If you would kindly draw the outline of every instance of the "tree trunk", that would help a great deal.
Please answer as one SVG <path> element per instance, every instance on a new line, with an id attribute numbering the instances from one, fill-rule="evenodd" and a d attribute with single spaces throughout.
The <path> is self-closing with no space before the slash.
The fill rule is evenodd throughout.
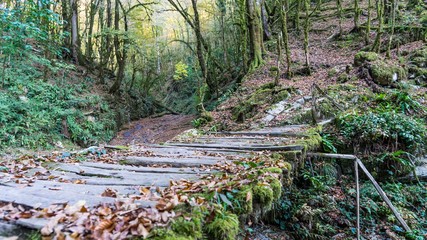
<path id="1" fill-rule="evenodd" d="M 372 0 L 368 0 L 367 18 L 366 28 L 365 37 L 365 44 L 368 45 L 369 45 L 370 41 L 371 22 L 371 12 L 372 4 Z"/>
<path id="2" fill-rule="evenodd" d="M 384 0 L 378 0 L 377 3 L 377 12 L 379 24 L 378 25 L 377 34 L 375 40 L 375 41 L 372 47 L 372 51 L 379 53 L 381 46 L 381 40 L 383 28 L 384 7 Z"/>
<path id="3" fill-rule="evenodd" d="M 118 68 L 115 82 L 114 83 L 109 92 L 110 94 L 114 94 L 118 92 L 121 86 L 121 84 L 125 76 L 125 68 L 127 52 L 127 38 L 125 35 L 122 45 L 120 42 L 118 34 L 114 34 L 114 46 L 117 64 Z M 115 0 L 114 28 L 117 33 L 120 29 L 120 23 L 119 25 L 120 17 L 120 7 L 122 10 L 124 19 L 125 29 L 125 34 L 127 33 L 128 27 L 126 12 L 124 10 L 119 0 Z"/>
<path id="4" fill-rule="evenodd" d="M 71 46 L 72 58 L 77 65 L 79 64 L 79 38 L 78 33 L 79 35 L 78 22 L 78 0 L 70 0 L 70 5 L 72 14 L 71 19 Z"/>
<path id="5" fill-rule="evenodd" d="M 337 11 L 338 15 L 337 13 L 339 20 L 339 37 L 341 38 L 343 34 L 342 24 L 343 18 L 342 14 L 343 12 L 342 4 L 342 0 L 338 0 L 336 1 L 337 7 Z"/>
<path id="6" fill-rule="evenodd" d="M 266 4 L 265 0 L 261 0 L 261 13 L 262 25 L 264 32 L 265 39 L 270 40 L 271 40 L 271 34 L 272 36 L 270 29 L 268 21 L 268 14 L 265 5 Z"/>
<path id="7" fill-rule="evenodd" d="M 92 38 L 94 23 L 95 19 L 95 15 L 98 9 L 100 0 L 92 0 L 90 4 L 89 21 L 88 37 L 87 44 L 86 48 L 87 48 L 86 56 L 89 61 L 91 62 L 93 61 L 92 57 L 93 53 L 93 47 Z"/>
<path id="8" fill-rule="evenodd" d="M 310 4 L 310 0 L 304 0 L 305 15 L 304 34 L 304 44 L 305 60 L 305 64 L 306 70 L 308 75 L 311 75 L 310 63 L 309 54 L 309 38 L 310 20 L 310 16 L 309 12 Z"/>
<path id="9" fill-rule="evenodd" d="M 282 23 L 281 25 L 282 29 L 283 40 L 285 51 L 287 65 L 286 74 L 290 79 L 292 77 L 291 74 L 290 68 L 291 64 L 291 58 L 290 53 L 289 42 L 288 25 L 287 27 L 288 20 L 289 0 L 282 0 L 280 4 L 280 15 Z"/>
<path id="10" fill-rule="evenodd" d="M 397 2 L 396 0 L 391 0 L 391 23 L 390 21 L 391 27 L 391 31 L 388 42 L 387 51 L 387 55 L 386 53 L 387 58 L 391 58 L 391 47 L 394 33 L 395 27 L 396 12 Z"/>
<path id="11" fill-rule="evenodd" d="M 262 53 L 263 40 L 262 35 L 261 10 L 261 6 L 259 0 L 247 0 L 247 8 L 248 12 L 249 24 L 250 42 L 252 53 L 251 59 L 250 70 L 253 70 L 260 66 L 263 62 Z"/>
<path id="12" fill-rule="evenodd" d="M 359 31 L 359 25 L 360 15 L 359 0 L 354 0 L 354 29 L 352 30 L 357 31 Z"/>

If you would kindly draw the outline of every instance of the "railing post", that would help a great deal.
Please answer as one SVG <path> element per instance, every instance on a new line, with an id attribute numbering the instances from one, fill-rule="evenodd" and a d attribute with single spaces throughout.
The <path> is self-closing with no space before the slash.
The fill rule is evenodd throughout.
<path id="1" fill-rule="evenodd" d="M 362 239 L 360 237 L 360 197 L 359 182 L 358 165 L 358 163 L 356 159 L 354 162 L 355 175 L 356 187 L 356 206 L 357 224 L 357 240 L 358 240 Z"/>

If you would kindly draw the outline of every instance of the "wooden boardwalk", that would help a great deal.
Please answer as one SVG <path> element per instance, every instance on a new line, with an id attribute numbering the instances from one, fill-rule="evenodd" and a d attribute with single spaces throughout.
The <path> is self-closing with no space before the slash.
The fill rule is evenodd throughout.
<path id="1" fill-rule="evenodd" d="M 294 143 L 295 132 L 279 134 L 279 130 L 273 131 L 259 131 L 235 133 L 220 133 L 194 138 L 190 140 L 178 140 L 159 145 L 134 146 L 132 151 L 110 150 L 108 154 L 90 158 L 84 161 L 46 161 L 40 164 L 34 164 L 30 167 L 24 165 L 24 170 L 17 170 L 16 164 L 10 163 L 0 171 L 0 202 L 4 209 L 7 203 L 11 203 L 15 206 L 19 205 L 26 209 L 47 209 L 54 205 L 72 206 L 84 202 L 86 209 L 95 208 L 101 204 L 123 201 L 131 201 L 139 208 L 151 208 L 156 205 L 157 199 L 141 198 L 141 191 L 156 191 L 170 186 L 172 181 L 178 181 L 184 179 L 188 181 L 195 181 L 206 175 L 219 171 L 212 170 L 211 166 L 216 166 L 220 169 L 220 165 L 254 156 L 258 151 L 301 151 L 303 147 Z M 16 233 L 16 229 L 34 229 L 39 230 L 48 223 L 48 219 L 40 218 L 22 218 L 12 219 L 0 221 L 0 235 L 12 235 Z M 0 219 L 5 217 L 5 211 L 0 209 Z"/>

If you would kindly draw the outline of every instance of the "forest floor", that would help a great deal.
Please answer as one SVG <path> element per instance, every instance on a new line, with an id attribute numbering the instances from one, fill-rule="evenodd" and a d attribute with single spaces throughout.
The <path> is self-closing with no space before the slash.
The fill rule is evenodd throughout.
<path id="1" fill-rule="evenodd" d="M 124 126 L 110 142 L 110 144 L 115 145 L 128 145 L 148 143 L 158 143 L 165 142 L 172 139 L 177 135 L 187 130 L 192 128 L 191 121 L 196 117 L 192 115 L 163 115 L 165 116 L 144 118 L 130 123 Z"/>

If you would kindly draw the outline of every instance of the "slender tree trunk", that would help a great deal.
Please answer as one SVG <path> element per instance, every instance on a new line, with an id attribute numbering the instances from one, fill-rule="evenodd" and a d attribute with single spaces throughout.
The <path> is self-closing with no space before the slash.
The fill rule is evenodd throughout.
<path id="1" fill-rule="evenodd" d="M 391 48 L 394 32 L 395 31 L 396 7 L 397 7 L 396 0 L 391 0 L 391 31 L 388 42 L 387 51 L 387 58 L 391 58 Z"/>
<path id="2" fill-rule="evenodd" d="M 127 53 L 127 39 L 126 35 L 122 41 L 124 43 L 120 45 L 120 42 L 118 34 L 115 34 L 113 39 L 116 58 L 118 70 L 117 71 L 116 79 L 113 85 L 110 89 L 109 94 L 115 94 L 120 90 L 121 84 L 125 76 L 125 68 Z M 124 19 L 125 29 L 125 34 L 127 34 L 128 28 L 127 18 L 126 13 L 121 5 L 120 0 L 115 0 L 114 28 L 117 33 L 120 29 L 120 7 L 122 10 Z"/>
<path id="3" fill-rule="evenodd" d="M 297 33 L 300 33 L 300 17 L 301 3 L 305 2 L 305 0 L 296 0 L 297 4 L 296 2 L 296 7 L 294 21 L 294 26 Z"/>
<path id="4" fill-rule="evenodd" d="M 99 0 L 91 0 L 90 6 L 89 19 L 89 27 L 88 32 L 87 47 L 86 45 L 87 51 L 86 56 L 89 60 L 91 62 L 93 61 L 92 57 L 93 53 L 93 47 L 92 38 L 94 25 L 95 19 L 95 15 L 98 9 L 99 5 Z"/>
<path id="5" fill-rule="evenodd" d="M 354 31 L 359 31 L 359 25 L 360 15 L 359 0 L 354 0 Z"/>
<path id="6" fill-rule="evenodd" d="M 247 0 L 247 6 L 249 22 L 250 42 L 251 40 L 252 57 L 250 66 L 250 70 L 253 70 L 260 66 L 263 62 L 262 54 L 263 48 L 262 30 L 261 15 L 261 6 L 259 1 L 255 0 Z"/>
<path id="7" fill-rule="evenodd" d="M 372 51 L 377 52 L 379 52 L 381 47 L 381 39 L 383 30 L 383 26 L 384 8 L 384 0 L 378 0 L 377 3 L 377 8 L 378 22 L 377 34 L 375 40 L 375 41 L 372 47 Z"/>
<path id="8" fill-rule="evenodd" d="M 78 66 L 79 63 L 79 39 L 78 33 L 79 35 L 78 22 L 78 0 L 70 0 L 70 5 L 72 13 L 71 20 L 71 41 L 72 57 L 74 61 Z"/>
<path id="9" fill-rule="evenodd" d="M 368 0 L 367 18 L 367 23 L 365 35 L 365 44 L 368 45 L 369 45 L 370 41 L 371 22 L 371 12 L 372 4 L 372 0 Z"/>
<path id="10" fill-rule="evenodd" d="M 280 69 L 281 63 L 282 53 L 281 48 L 282 48 L 281 44 L 282 40 L 282 35 L 280 32 L 277 39 L 277 58 L 277 65 L 276 74 L 275 78 L 274 85 L 277 86 L 279 85 L 279 81 L 281 73 Z"/>
<path id="11" fill-rule="evenodd" d="M 270 40 L 272 35 L 270 29 L 270 27 L 268 21 L 268 15 L 265 4 L 266 4 L 265 0 L 261 0 L 260 2 L 261 6 L 261 13 L 262 25 L 264 33 L 264 35 L 267 40 Z"/>
<path id="12" fill-rule="evenodd" d="M 305 58 L 305 62 L 306 70 L 308 75 L 311 75 L 310 63 L 309 54 L 309 38 L 310 20 L 310 16 L 309 12 L 310 4 L 310 0 L 304 0 L 305 15 L 304 34 L 304 46 Z"/>
<path id="13" fill-rule="evenodd" d="M 291 65 L 291 60 L 289 42 L 288 25 L 287 27 L 288 21 L 288 20 L 289 0 L 282 0 L 280 3 L 280 12 L 282 24 L 281 25 L 282 29 L 283 41 L 285 51 L 287 67 L 286 72 L 287 77 L 289 78 L 293 77 L 291 75 L 290 67 Z"/>
<path id="14" fill-rule="evenodd" d="M 342 4 L 342 0 L 336 0 L 337 7 L 337 11 L 339 20 L 339 37 L 341 38 L 343 35 L 342 23 L 343 19 L 342 13 L 343 11 Z"/>

